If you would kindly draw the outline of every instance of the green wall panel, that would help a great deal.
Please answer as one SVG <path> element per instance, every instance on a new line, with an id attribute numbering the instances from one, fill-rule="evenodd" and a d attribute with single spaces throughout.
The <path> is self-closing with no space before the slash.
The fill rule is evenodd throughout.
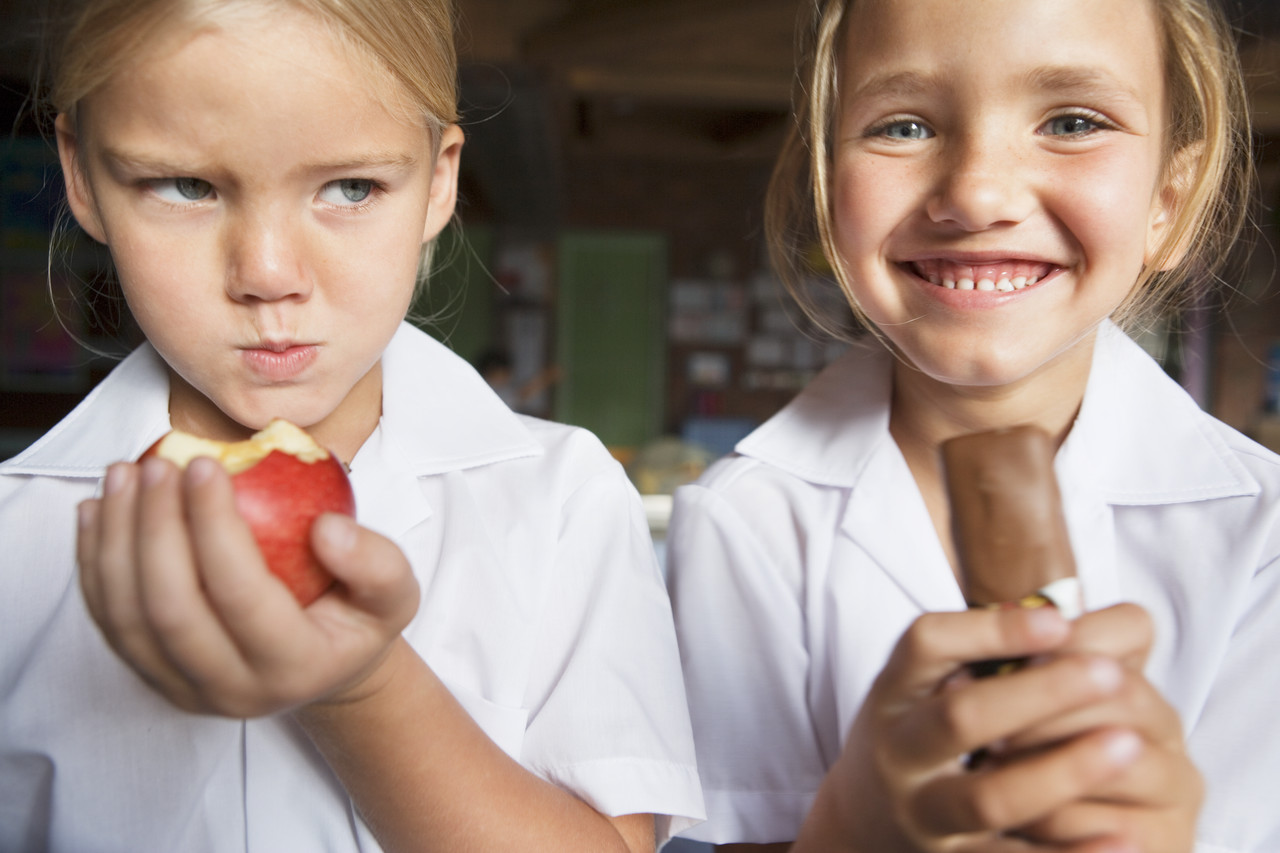
<path id="1" fill-rule="evenodd" d="M 556 394 L 556 419 L 589 428 L 610 447 L 637 447 L 660 434 L 662 421 L 664 360 L 663 314 L 667 275 L 666 239 L 657 234 L 577 231 L 564 233 L 558 242 L 557 360 L 564 374 Z"/>

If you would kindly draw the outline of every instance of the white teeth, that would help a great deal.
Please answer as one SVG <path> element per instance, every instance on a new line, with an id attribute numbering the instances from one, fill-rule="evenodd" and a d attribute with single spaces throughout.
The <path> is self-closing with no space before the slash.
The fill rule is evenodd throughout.
<path id="1" fill-rule="evenodd" d="M 1006 292 L 1020 290 L 1035 284 L 1039 281 L 1039 277 L 1027 276 L 1003 277 L 997 280 L 986 278 L 976 280 L 969 278 L 952 279 L 931 275 L 927 278 L 932 284 L 949 289 Z"/>

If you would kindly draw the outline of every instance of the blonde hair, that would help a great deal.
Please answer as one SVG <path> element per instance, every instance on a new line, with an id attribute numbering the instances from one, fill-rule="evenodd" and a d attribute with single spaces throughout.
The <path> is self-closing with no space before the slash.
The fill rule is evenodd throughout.
<path id="1" fill-rule="evenodd" d="M 1165 179 L 1176 183 L 1183 197 L 1161 245 L 1113 317 L 1127 325 L 1187 306 L 1225 264 L 1248 218 L 1253 178 L 1247 98 L 1233 34 L 1226 20 L 1210 0 L 1151 0 L 1163 35 L 1168 127 L 1165 145 Z M 765 226 L 772 262 L 793 298 L 816 325 L 839 338 L 848 334 L 845 315 L 833 317 L 826 308 L 832 301 L 816 299 L 810 285 L 816 271 L 809 250 L 818 245 L 844 293 L 850 293 L 834 239 L 829 191 L 833 139 L 838 109 L 839 65 L 848 12 L 855 0 L 811 0 L 800 33 L 794 100 L 794 121 L 777 160 L 767 193 Z M 865 328 L 875 330 L 855 303 L 852 312 Z"/>
<path id="2" fill-rule="evenodd" d="M 121 71 L 145 56 L 150 43 L 166 29 L 184 24 L 194 28 L 213 22 L 218 15 L 259 12 L 273 4 L 288 5 L 313 15 L 331 26 L 337 39 L 364 61 L 376 79 L 396 81 L 421 119 L 426 121 L 437 138 L 442 128 L 457 121 L 457 65 L 451 0 L 69 0 L 63 12 L 49 21 L 44 82 L 48 88 L 47 103 L 53 114 L 65 114 L 74 120 L 78 104 Z"/>

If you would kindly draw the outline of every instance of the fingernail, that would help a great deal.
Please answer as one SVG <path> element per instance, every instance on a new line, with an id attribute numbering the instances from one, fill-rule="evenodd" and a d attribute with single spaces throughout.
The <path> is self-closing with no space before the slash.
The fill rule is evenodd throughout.
<path id="1" fill-rule="evenodd" d="M 328 513 L 318 518 L 315 523 L 318 527 L 317 533 L 325 542 L 328 547 L 338 553 L 345 553 L 349 551 L 356 545 L 357 529 L 355 521 L 347 516 L 334 513 Z"/>
<path id="2" fill-rule="evenodd" d="M 90 527 L 97 513 L 98 502 L 95 500 L 87 500 L 77 504 L 77 521 L 79 530 L 83 531 Z"/>
<path id="3" fill-rule="evenodd" d="M 1047 638 L 1065 636 L 1069 628 L 1068 623 L 1055 607 L 1047 606 L 1036 608 L 1026 611 L 1028 620 L 1029 628 L 1034 635 Z"/>
<path id="4" fill-rule="evenodd" d="M 1089 662 L 1089 677 L 1097 687 L 1106 692 L 1111 693 L 1120 687 L 1123 679 L 1123 673 L 1118 663 L 1108 658 L 1098 658 Z"/>
<path id="5" fill-rule="evenodd" d="M 127 470 L 125 466 L 121 464 L 115 464 L 108 467 L 104 481 L 103 490 L 105 495 L 113 495 L 118 493 L 123 490 L 128 479 Z"/>
<path id="6" fill-rule="evenodd" d="M 1127 765 L 1136 759 L 1141 749 L 1141 740 L 1135 733 L 1127 731 L 1113 733 L 1108 739 L 1105 747 L 1108 760 L 1117 765 Z"/>
<path id="7" fill-rule="evenodd" d="M 141 482 L 143 486 L 153 486 L 158 483 L 164 478 L 167 468 L 167 464 L 162 460 L 155 458 L 149 458 L 144 460 L 141 466 Z"/>
<path id="8" fill-rule="evenodd" d="M 219 463 L 210 457 L 196 457 L 187 464 L 187 474 L 188 482 L 193 485 L 200 485 L 210 480 Z"/>

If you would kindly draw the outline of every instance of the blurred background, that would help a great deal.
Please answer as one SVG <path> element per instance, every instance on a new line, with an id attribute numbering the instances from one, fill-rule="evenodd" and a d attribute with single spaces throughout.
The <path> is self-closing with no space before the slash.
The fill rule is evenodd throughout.
<path id="1" fill-rule="evenodd" d="M 761 229 L 762 200 L 771 165 L 788 120 L 796 0 L 460 0 L 461 93 L 466 134 L 458 225 L 443 237 L 442 266 L 415 312 L 416 321 L 480 367 L 516 408 L 593 429 L 629 468 L 641 492 L 663 496 L 781 406 L 842 347 L 811 329 L 785 301 L 765 257 Z M 1258 217 L 1262 235 L 1249 263 L 1233 275 L 1226 304 L 1208 304 L 1174 328 L 1152 329 L 1142 340 L 1207 408 L 1229 423 L 1274 445 L 1272 419 L 1280 404 L 1280 305 L 1273 295 L 1280 102 L 1280 5 L 1271 0 L 1223 0 L 1237 26 L 1250 75 L 1263 201 Z M 68 411 L 114 363 L 78 345 L 53 316 L 46 258 L 61 192 L 54 154 L 29 124 L 19 123 L 0 143 L 0 459 L 18 451 Z M 26 17 L 38 3 L 0 0 L 6 48 L 0 52 L 0 116 L 11 126 L 25 94 L 29 64 Z M 99 248 L 72 232 L 65 247 L 72 271 L 54 271 L 53 293 L 109 288 L 111 274 Z M 105 354 L 127 350 L 131 322 L 118 302 L 96 297 L 92 317 L 75 320 L 74 334 Z M 662 504 L 652 503 L 660 533 Z"/>
<path id="2" fill-rule="evenodd" d="M 774 155 L 788 122 L 796 0 L 460 0 L 461 93 L 466 135 L 458 225 L 443 237 L 442 266 L 415 312 L 416 321 L 478 366 L 518 409 L 593 429 L 627 466 L 646 501 L 660 554 L 669 493 L 777 409 L 842 348 L 809 327 L 788 305 L 767 265 L 761 231 L 762 199 Z M 129 316 L 117 301 L 94 297 L 92 315 L 72 322 L 74 337 L 55 318 L 50 294 L 110 289 L 111 273 L 101 250 L 72 231 L 59 249 L 71 261 L 50 285 L 47 256 L 62 193 L 54 153 L 28 123 L 16 122 L 28 84 L 30 0 L 0 0 L 0 121 L 15 131 L 0 138 L 0 459 L 16 453 L 57 421 L 108 371 L 133 338 Z M 1152 329 L 1142 341 L 1208 410 L 1276 448 L 1280 442 L 1280 304 L 1275 297 L 1276 194 L 1280 189 L 1280 4 L 1273 0 L 1223 0 L 1237 27 L 1249 74 L 1262 193 L 1257 247 L 1230 282 L 1227 294 L 1172 328 Z"/>

